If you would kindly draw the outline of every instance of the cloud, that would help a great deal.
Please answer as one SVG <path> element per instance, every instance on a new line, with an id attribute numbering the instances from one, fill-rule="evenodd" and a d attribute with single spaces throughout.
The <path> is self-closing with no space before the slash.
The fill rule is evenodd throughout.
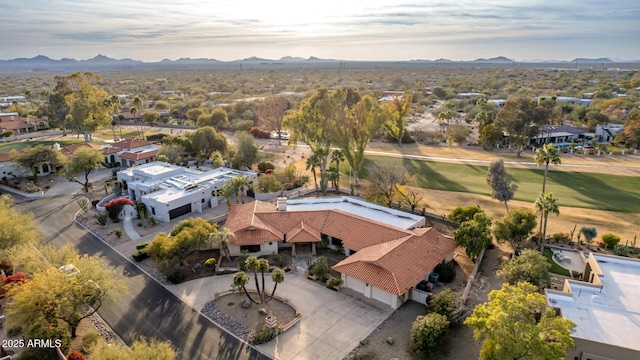
<path id="1" fill-rule="evenodd" d="M 148 0 L 82 0 L 5 0 L 0 17 L 0 44 L 3 58 L 26 56 L 52 51 L 51 56 L 89 58 L 100 52 L 114 57 L 119 53 L 127 53 L 129 57 L 147 60 L 158 60 L 172 53 L 182 57 L 204 57 L 217 55 L 224 59 L 272 53 L 278 57 L 286 55 L 309 56 L 325 53 L 334 58 L 345 58 L 357 53 L 363 58 L 370 58 L 395 60 L 431 46 L 434 51 L 444 51 L 431 57 L 454 57 L 476 58 L 480 49 L 485 52 L 482 56 L 521 54 L 526 58 L 550 57 L 555 58 L 574 57 L 571 40 L 602 56 L 626 58 L 640 58 L 637 40 L 640 35 L 640 3 L 636 0 L 618 0 L 614 3 L 588 0 L 570 0 L 561 2 L 504 0 L 481 2 L 470 0 L 440 2 L 409 0 L 397 4 L 381 0 L 326 0 L 322 2 L 309 2 L 294 0 L 250 1 Z M 302 49 L 308 53 L 287 53 Z M 396 51 L 387 51 L 395 43 Z"/>

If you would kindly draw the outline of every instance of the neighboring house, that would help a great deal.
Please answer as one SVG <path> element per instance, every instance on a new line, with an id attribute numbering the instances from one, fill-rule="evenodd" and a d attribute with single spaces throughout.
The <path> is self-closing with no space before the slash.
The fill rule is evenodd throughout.
<path id="1" fill-rule="evenodd" d="M 540 146 L 545 143 L 562 144 L 567 144 L 571 142 L 585 137 L 586 134 L 589 134 L 588 129 L 564 125 L 545 125 L 540 128 L 537 137 L 531 138 L 528 145 Z"/>
<path id="2" fill-rule="evenodd" d="M 15 134 L 29 133 L 40 130 L 44 130 L 49 128 L 48 120 L 44 119 L 29 118 L 25 117 L 20 117 L 15 111 L 10 113 L 0 113 L 0 131 L 13 130 Z"/>
<path id="3" fill-rule="evenodd" d="M 378 99 L 378 102 L 391 102 L 404 96 L 404 91 L 391 91 L 387 90 L 389 91 L 383 91 L 382 94 L 381 98 Z"/>
<path id="4" fill-rule="evenodd" d="M 547 304 L 557 310 L 561 316 L 574 322 L 576 327 L 573 333 L 574 347 L 567 350 L 566 360 L 578 360 L 640 359 L 640 287 L 640 260 L 610 255 L 589 253 L 586 263 L 582 281 L 565 279 L 563 291 L 546 289 Z"/>
<path id="5" fill-rule="evenodd" d="M 597 142 L 610 142 L 614 140 L 617 134 L 624 131 L 624 124 L 608 124 L 602 125 L 598 124 L 595 131 L 596 137 Z"/>
<path id="6" fill-rule="evenodd" d="M 235 170 L 226 168 L 207 169 L 203 167 L 196 169 L 191 169 L 156 161 L 117 172 L 117 179 L 123 192 L 134 202 L 139 201 L 146 205 L 150 214 L 160 221 L 167 222 L 177 217 L 194 212 L 201 213 L 204 208 L 217 206 L 222 199 L 218 192 L 230 179 L 242 175 L 248 176 L 250 184 L 258 180 L 255 172 Z M 246 188 L 242 195 L 246 195 Z"/>
<path id="7" fill-rule="evenodd" d="M 0 153 L 0 179 L 4 181 L 10 180 L 16 177 L 21 177 L 30 175 L 29 172 L 12 161 L 10 153 Z"/>
<path id="8" fill-rule="evenodd" d="M 439 262 L 452 259 L 456 245 L 452 238 L 441 234 L 432 228 L 421 228 L 426 224 L 423 217 L 402 212 L 348 197 L 339 198 L 288 200 L 281 197 L 275 205 L 258 201 L 241 205 L 232 205 L 225 226 L 234 233 L 228 246 L 231 255 L 238 256 L 243 249 L 256 256 L 276 253 L 283 248 L 290 248 L 294 257 L 300 252 L 315 255 L 317 244 L 323 240 L 332 248 L 341 250 L 349 257 L 332 268 L 341 273 L 344 286 L 361 294 L 366 297 L 375 299 L 396 308 L 411 297 L 412 289 L 421 281 L 426 279 Z"/>
<path id="9" fill-rule="evenodd" d="M 121 166 L 126 167 L 141 165 L 155 161 L 161 147 L 151 142 L 137 139 L 125 139 L 102 148 L 100 149 L 105 156 L 105 164 L 113 164 L 120 162 Z"/>
<path id="10" fill-rule="evenodd" d="M 77 143 L 79 144 L 74 144 L 70 145 L 60 148 L 60 152 L 64 155 L 68 157 L 73 155 L 78 149 L 83 148 L 91 148 L 95 150 L 100 150 L 100 147 L 96 145 L 89 143 Z M 56 143 L 55 145 L 54 143 L 54 148 L 56 148 Z M 57 147 L 59 147 L 58 143 Z"/>

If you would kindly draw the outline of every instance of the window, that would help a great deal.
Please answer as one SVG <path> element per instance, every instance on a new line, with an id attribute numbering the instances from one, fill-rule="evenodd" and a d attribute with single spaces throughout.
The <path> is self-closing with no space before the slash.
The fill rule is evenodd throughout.
<path id="1" fill-rule="evenodd" d="M 240 246 L 240 250 L 242 251 L 246 250 L 247 252 L 252 253 L 260 252 L 261 248 L 261 246 L 259 245 L 243 245 L 245 246 Z"/>
<path id="2" fill-rule="evenodd" d="M 151 211 L 153 216 L 154 215 L 155 217 L 156 213 L 155 208 L 154 206 L 151 206 Z"/>

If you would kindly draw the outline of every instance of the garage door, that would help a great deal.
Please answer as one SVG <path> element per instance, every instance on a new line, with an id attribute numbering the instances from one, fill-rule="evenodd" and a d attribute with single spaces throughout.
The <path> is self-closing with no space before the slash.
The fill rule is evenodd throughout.
<path id="1" fill-rule="evenodd" d="M 372 291 L 372 298 L 379 301 L 389 305 L 391 305 L 391 297 L 395 295 L 393 295 L 383 290 L 373 286 Z"/>
<path id="2" fill-rule="evenodd" d="M 345 286 L 351 289 L 356 291 L 361 294 L 364 294 L 365 284 L 365 283 L 357 279 L 351 277 L 347 277 Z"/>
<path id="3" fill-rule="evenodd" d="M 169 211 L 169 216 L 170 220 L 183 215 L 188 214 L 191 212 L 191 203 L 184 205 Z"/>

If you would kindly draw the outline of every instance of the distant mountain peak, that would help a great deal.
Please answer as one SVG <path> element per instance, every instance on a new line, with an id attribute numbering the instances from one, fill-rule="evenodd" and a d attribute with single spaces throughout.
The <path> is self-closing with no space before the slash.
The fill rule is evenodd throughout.
<path id="1" fill-rule="evenodd" d="M 503 56 L 497 56 L 499 57 L 488 58 L 490 59 L 479 58 L 475 60 L 473 60 L 473 62 L 484 63 L 513 63 L 513 60 Z"/>
<path id="2" fill-rule="evenodd" d="M 576 58 L 572 60 L 571 61 L 571 62 L 578 63 L 613 63 L 613 61 L 608 58 Z"/>

